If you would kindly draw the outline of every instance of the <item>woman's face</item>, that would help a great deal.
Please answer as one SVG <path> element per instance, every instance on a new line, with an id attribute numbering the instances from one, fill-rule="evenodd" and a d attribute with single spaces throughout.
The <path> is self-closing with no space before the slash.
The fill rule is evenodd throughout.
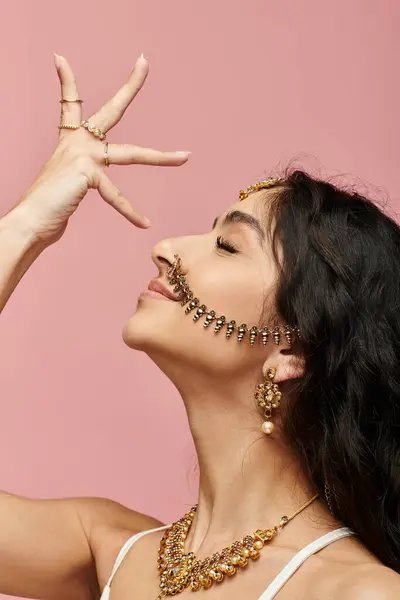
<path id="1" fill-rule="evenodd" d="M 227 321 L 235 320 L 238 325 L 245 323 L 249 326 L 270 326 L 271 322 L 260 322 L 266 295 L 272 300 L 276 275 L 276 268 L 272 256 L 269 236 L 265 230 L 266 212 L 268 208 L 268 196 L 273 190 L 253 193 L 242 202 L 238 202 L 217 218 L 212 231 L 202 234 L 163 240 L 154 247 L 152 257 L 159 270 L 157 278 L 174 291 L 167 278 L 167 270 L 173 262 L 176 254 L 182 259 L 182 272 L 195 296 L 210 310 L 216 310 L 217 316 L 225 315 Z M 205 330 L 203 326 L 204 316 L 195 323 L 192 318 L 196 310 L 187 315 L 180 303 L 161 296 L 157 297 L 146 293 L 139 297 L 136 311 L 124 328 L 124 340 L 130 347 L 145 351 L 149 356 L 176 360 L 183 366 L 190 366 L 207 372 L 243 370 L 256 361 L 260 368 L 268 353 L 272 340 L 264 348 L 258 337 L 254 347 L 250 347 L 248 333 L 240 345 L 237 341 L 237 329 L 228 341 L 225 336 L 226 327 L 218 334 L 214 333 L 215 321 Z"/>

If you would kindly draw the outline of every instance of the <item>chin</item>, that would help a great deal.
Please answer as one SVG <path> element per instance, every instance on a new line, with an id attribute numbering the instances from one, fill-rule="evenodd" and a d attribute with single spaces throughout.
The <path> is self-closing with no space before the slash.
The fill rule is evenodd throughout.
<path id="1" fill-rule="evenodd" d="M 128 320 L 123 329 L 122 336 L 124 341 L 127 346 L 133 349 L 144 351 L 150 354 L 154 351 L 168 354 L 173 351 L 176 346 L 180 344 L 180 337 L 177 333 L 184 322 L 184 315 L 179 304 L 167 300 L 144 297 L 145 298 L 139 298 L 135 313 Z"/>
<path id="2" fill-rule="evenodd" d="M 123 340 L 129 348 L 143 352 L 168 376 L 173 380 L 192 369 L 196 372 L 221 376 L 224 372 L 231 376 L 233 366 L 238 359 L 238 349 L 232 344 L 226 344 L 224 339 L 217 345 L 210 344 L 210 332 L 203 332 L 200 327 L 193 328 L 193 336 L 187 334 L 192 331 L 191 324 L 189 331 L 185 331 L 179 336 L 179 329 L 163 322 L 156 323 L 154 318 L 147 318 L 143 315 L 137 313 L 128 320 L 123 329 Z"/>
<path id="3" fill-rule="evenodd" d="M 139 315 L 136 312 L 125 324 L 122 331 L 122 337 L 125 344 L 132 349 L 141 350 L 145 350 L 145 348 L 153 337 L 154 340 L 154 334 L 144 322 L 143 324 L 144 319 Z"/>
<path id="4" fill-rule="evenodd" d="M 122 332 L 122 339 L 129 348 L 145 352 L 150 355 L 154 352 L 170 353 L 172 344 L 174 336 L 168 326 L 168 322 L 164 313 L 160 313 L 156 310 L 150 310 L 140 308 L 131 316 L 124 326 Z"/>
<path id="5" fill-rule="evenodd" d="M 136 311 L 125 324 L 122 333 L 123 340 L 129 348 L 144 352 L 156 363 L 164 366 L 170 362 L 188 367 L 193 367 L 204 372 L 219 373 L 227 372 L 231 373 L 233 364 L 239 360 L 243 364 L 243 358 L 247 355 L 235 344 L 227 341 L 220 335 L 217 339 L 211 330 L 205 331 L 199 322 L 196 326 L 181 310 L 177 311 L 176 304 L 155 300 L 144 304 L 139 304 Z"/>

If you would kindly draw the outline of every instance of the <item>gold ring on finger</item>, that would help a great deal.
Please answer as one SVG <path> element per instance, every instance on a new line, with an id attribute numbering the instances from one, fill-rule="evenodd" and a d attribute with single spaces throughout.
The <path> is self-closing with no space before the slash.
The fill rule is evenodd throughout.
<path id="1" fill-rule="evenodd" d="M 83 100 L 79 99 L 72 99 L 64 98 L 60 100 L 60 103 L 78 103 L 82 104 L 83 102 Z"/>
<path id="2" fill-rule="evenodd" d="M 109 161 L 108 148 L 108 142 L 106 141 L 104 145 L 104 157 L 105 167 L 109 167 L 110 163 Z"/>
<path id="3" fill-rule="evenodd" d="M 58 125 L 58 127 L 61 131 L 61 129 L 76 130 L 80 129 L 81 126 L 79 125 L 70 124 L 64 123 L 62 123 Z"/>
<path id="4" fill-rule="evenodd" d="M 106 135 L 98 128 L 94 125 L 92 124 L 88 121 L 82 121 L 81 123 L 81 127 L 85 128 L 86 130 L 97 138 L 102 141 L 106 139 Z"/>

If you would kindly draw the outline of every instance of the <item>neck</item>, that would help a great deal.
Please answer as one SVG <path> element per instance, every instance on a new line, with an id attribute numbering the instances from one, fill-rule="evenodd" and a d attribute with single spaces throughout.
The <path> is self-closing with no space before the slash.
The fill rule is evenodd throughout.
<path id="1" fill-rule="evenodd" d="M 294 455 L 280 437 L 278 426 L 270 437 L 260 431 L 262 418 L 257 409 L 251 405 L 252 391 L 247 383 L 241 390 L 237 381 L 231 389 L 217 390 L 210 393 L 210 382 L 204 387 L 197 385 L 181 393 L 186 406 L 190 425 L 197 452 L 200 470 L 200 483 L 198 508 L 186 542 L 185 550 L 207 555 L 259 529 L 271 528 L 279 523 L 282 516 L 290 516 L 315 495 L 316 491 L 307 479 Z M 338 525 L 333 519 L 323 503 L 318 498 L 279 532 L 277 543 L 299 548 Z"/>
<path id="2" fill-rule="evenodd" d="M 272 419 L 276 425 L 274 432 L 270 437 L 261 432 L 262 417 L 253 399 L 256 374 L 245 377 L 243 373 L 239 373 L 236 378 L 229 377 L 221 383 L 221 373 L 214 377 L 191 369 L 189 365 L 165 364 L 162 356 L 156 361 L 176 386 L 185 404 L 198 458 L 200 470 L 200 481 L 198 507 L 185 544 L 185 551 L 207 556 L 259 529 L 266 529 L 278 525 L 282 516 L 290 516 L 315 495 L 316 491 L 305 475 L 297 459 L 282 437 L 279 425 L 279 409 L 273 412 Z M 278 532 L 274 545 L 279 544 L 295 549 L 299 549 L 317 537 L 341 525 L 330 514 L 324 503 L 318 498 Z"/>

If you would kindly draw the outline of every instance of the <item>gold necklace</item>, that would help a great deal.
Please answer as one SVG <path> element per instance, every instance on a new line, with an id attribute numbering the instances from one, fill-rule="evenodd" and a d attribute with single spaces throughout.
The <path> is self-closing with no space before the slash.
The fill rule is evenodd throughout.
<path id="1" fill-rule="evenodd" d="M 308 501 L 289 517 L 283 516 L 278 524 L 269 529 L 258 529 L 252 535 L 248 535 L 209 557 L 199 560 L 193 552 L 184 553 L 184 545 L 197 508 L 197 504 L 179 520 L 171 525 L 166 531 L 160 543 L 158 554 L 158 568 L 160 576 L 160 585 L 161 591 L 156 600 L 160 600 L 166 596 L 179 594 L 189 587 L 193 591 L 210 588 L 214 582 L 223 582 L 225 575 L 230 576 L 236 575 L 237 567 L 245 568 L 248 564 L 248 559 L 256 560 L 260 555 L 260 551 L 285 525 L 313 502 L 320 494 L 316 494 Z"/>

